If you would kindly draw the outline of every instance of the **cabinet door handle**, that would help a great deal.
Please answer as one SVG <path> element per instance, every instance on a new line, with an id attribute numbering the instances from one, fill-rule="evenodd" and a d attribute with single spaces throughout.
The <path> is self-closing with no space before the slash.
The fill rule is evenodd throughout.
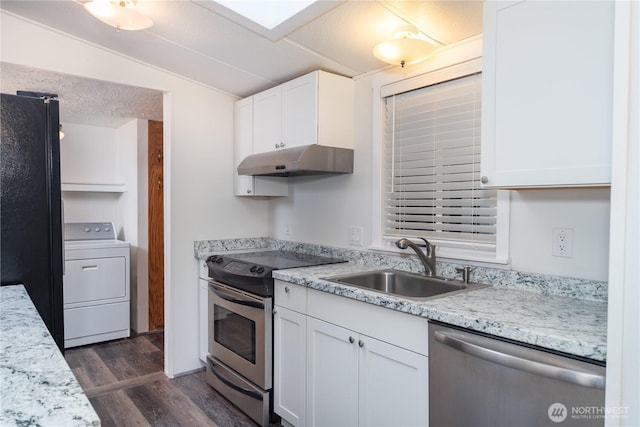
<path id="1" fill-rule="evenodd" d="M 364 342 L 361 340 L 359 340 L 358 345 L 360 348 L 364 347 Z"/>
<path id="2" fill-rule="evenodd" d="M 482 184 L 486 184 L 490 181 L 489 180 L 487 176 L 482 176 L 481 178 L 481 182 Z"/>
<path id="3" fill-rule="evenodd" d="M 354 337 L 350 336 L 348 339 L 349 343 L 351 343 L 351 344 L 355 342 L 355 341 Z"/>
<path id="4" fill-rule="evenodd" d="M 284 289 L 285 294 L 286 293 L 289 293 L 290 292 L 290 288 L 286 286 Z"/>

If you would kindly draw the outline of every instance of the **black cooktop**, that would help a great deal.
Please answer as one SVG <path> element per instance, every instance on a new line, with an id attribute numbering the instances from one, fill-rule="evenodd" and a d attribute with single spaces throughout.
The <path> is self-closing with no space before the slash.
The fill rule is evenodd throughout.
<path id="1" fill-rule="evenodd" d="M 272 250 L 263 252 L 243 253 L 227 255 L 226 258 L 234 260 L 240 260 L 248 264 L 252 264 L 262 266 L 273 270 L 329 264 L 345 262 L 345 260 L 287 251 Z"/>
<path id="2" fill-rule="evenodd" d="M 346 260 L 288 251 L 271 250 L 267 251 L 213 255 L 207 258 L 209 277 L 221 283 L 263 296 L 273 296 L 273 281 L 272 274 L 273 270 L 322 265 L 346 262 Z"/>

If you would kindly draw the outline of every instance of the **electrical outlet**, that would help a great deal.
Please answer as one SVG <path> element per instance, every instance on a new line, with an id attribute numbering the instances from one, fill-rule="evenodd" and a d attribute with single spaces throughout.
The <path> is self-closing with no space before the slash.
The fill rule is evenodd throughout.
<path id="1" fill-rule="evenodd" d="M 573 255 L 573 229 L 564 227 L 558 227 L 552 229 L 552 255 L 556 257 L 564 257 L 571 258 Z"/>
<path id="2" fill-rule="evenodd" d="M 362 239 L 363 229 L 362 227 L 354 226 L 350 226 L 349 229 L 349 244 L 353 246 L 362 246 Z"/>

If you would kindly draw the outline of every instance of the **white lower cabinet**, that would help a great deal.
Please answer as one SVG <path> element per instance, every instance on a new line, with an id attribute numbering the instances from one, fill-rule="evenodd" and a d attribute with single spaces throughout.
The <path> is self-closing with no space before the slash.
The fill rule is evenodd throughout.
<path id="1" fill-rule="evenodd" d="M 199 260 L 198 301 L 198 347 L 199 357 L 202 363 L 206 365 L 208 352 L 208 293 L 208 267 L 205 260 Z"/>
<path id="2" fill-rule="evenodd" d="M 305 399 L 306 377 L 305 373 L 306 365 L 306 328 L 307 316 L 277 305 L 274 314 L 274 411 L 292 425 L 300 426 L 305 424 Z"/>
<path id="3" fill-rule="evenodd" d="M 358 426 L 358 421 L 358 344 L 358 333 L 309 317 L 307 321 L 307 413 L 307 426 Z"/>
<path id="4" fill-rule="evenodd" d="M 206 364 L 206 360 L 208 353 L 208 281 L 201 278 L 199 281 L 199 287 L 198 326 L 199 334 L 198 332 L 199 348 L 199 357 L 202 362 Z"/>
<path id="5" fill-rule="evenodd" d="M 427 357 L 369 337 L 361 336 L 358 342 L 362 342 L 363 346 L 359 352 L 359 424 L 365 426 L 428 426 L 428 361 Z"/>
<path id="6" fill-rule="evenodd" d="M 427 320 L 360 302 L 282 282 L 276 281 L 276 306 L 274 339 L 275 411 L 286 423 L 298 426 L 394 426 L 428 426 L 428 389 Z"/>
<path id="7" fill-rule="evenodd" d="M 314 318 L 307 318 L 307 425 L 314 426 L 400 426 L 426 426 L 428 422 L 428 358 L 390 344 Z"/>

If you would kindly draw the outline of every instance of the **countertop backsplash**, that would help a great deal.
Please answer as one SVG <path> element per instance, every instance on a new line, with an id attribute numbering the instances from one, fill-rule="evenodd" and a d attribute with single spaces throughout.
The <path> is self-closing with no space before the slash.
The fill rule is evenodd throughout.
<path id="1" fill-rule="evenodd" d="M 247 238 L 195 241 L 194 246 L 194 255 L 198 258 L 204 258 L 211 254 L 235 251 L 264 250 L 268 249 L 292 251 L 309 254 L 343 259 L 367 266 L 377 266 L 415 272 L 423 272 L 423 266 L 415 255 L 400 255 L 388 254 L 378 251 L 371 251 L 329 247 L 320 245 L 274 239 L 267 237 Z M 522 290 L 546 295 L 561 296 L 593 301 L 607 302 L 608 282 L 555 276 L 478 266 L 472 266 L 469 281 L 496 286 Z M 450 278 L 456 278 L 460 276 L 455 267 L 463 267 L 468 264 L 437 261 L 436 269 L 439 276 Z"/>

